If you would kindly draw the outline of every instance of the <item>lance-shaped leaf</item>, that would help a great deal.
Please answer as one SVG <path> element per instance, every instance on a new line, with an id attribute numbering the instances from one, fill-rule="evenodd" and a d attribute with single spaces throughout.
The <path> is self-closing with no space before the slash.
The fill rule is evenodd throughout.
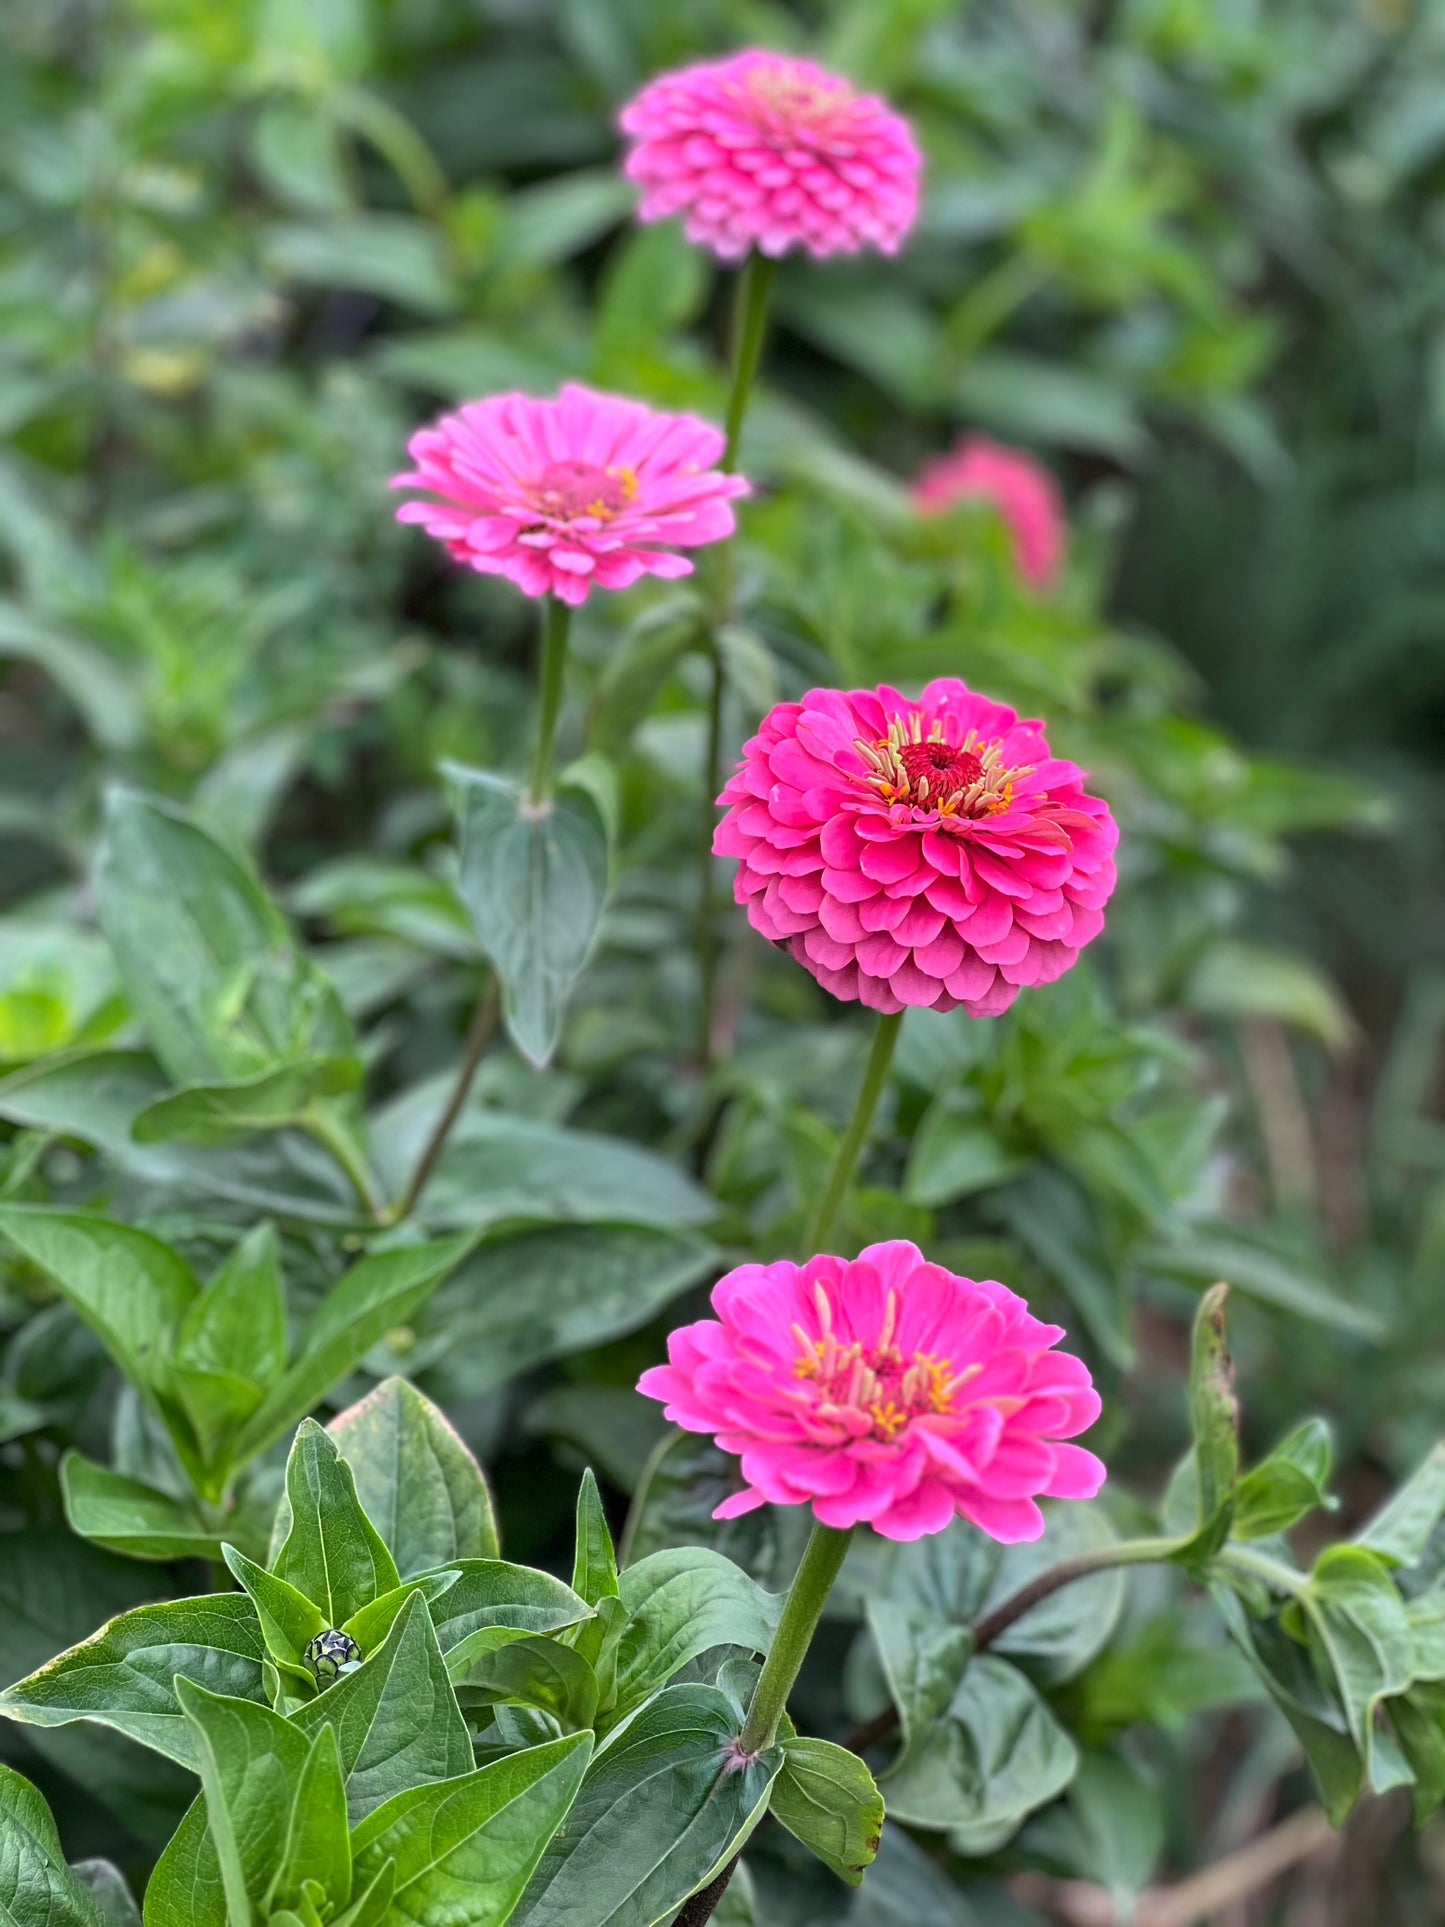
<path id="1" fill-rule="evenodd" d="M 68 1523 L 80 1536 L 134 1558 L 162 1560 L 186 1557 L 214 1558 L 219 1552 L 219 1535 L 195 1507 L 92 1461 L 73 1449 L 65 1454 L 60 1469 L 62 1496 Z"/>
<path id="2" fill-rule="evenodd" d="M 474 1657 L 464 1670 L 448 1666 L 461 1703 L 469 1709 L 506 1703 L 528 1706 L 549 1713 L 568 1733 L 591 1727 L 595 1718 L 599 1699 L 598 1680 L 589 1662 L 576 1651 L 554 1639 L 525 1634 Z"/>
<path id="3" fill-rule="evenodd" d="M 269 1656 L 287 1676 L 293 1688 L 308 1698 L 316 1683 L 306 1661 L 306 1650 L 314 1638 L 329 1627 L 327 1619 L 315 1602 L 293 1585 L 253 1561 L 233 1546 L 224 1545 L 221 1552 L 226 1564 L 253 1604 Z"/>
<path id="4" fill-rule="evenodd" d="M 271 1568 L 276 1576 L 314 1601 L 328 1627 L 337 1628 L 376 1598 L 395 1589 L 400 1579 L 391 1555 L 357 1499 L 352 1470 L 325 1429 L 309 1418 L 299 1427 L 287 1462 L 286 1483 L 289 1529 Z"/>
<path id="5" fill-rule="evenodd" d="M 455 1583 L 432 1604 L 431 1612 L 441 1650 L 446 1655 L 449 1669 L 461 1674 L 477 1655 L 525 1634 L 554 1634 L 588 1619 L 587 1603 L 561 1581 L 544 1572 L 498 1560 L 457 1561 Z"/>
<path id="6" fill-rule="evenodd" d="M 215 1276 L 189 1306 L 176 1332 L 171 1378 L 208 1463 L 224 1465 L 235 1433 L 260 1405 L 267 1390 L 284 1366 L 286 1353 L 286 1315 L 274 1225 L 262 1223 L 239 1242 Z"/>
<path id="7" fill-rule="evenodd" d="M 302 1769 L 275 1878 L 266 1898 L 269 1909 L 301 1907 L 309 1889 L 312 1898 L 319 1888 L 325 1906 L 320 1910 L 334 1918 L 346 1907 L 352 1892 L 352 1854 L 342 1765 L 334 1726 L 324 1725 L 313 1735 Z"/>
<path id="8" fill-rule="evenodd" d="M 569 1644 L 595 1669 L 602 1660 L 604 1646 L 610 1648 L 604 1676 L 597 1681 L 603 1701 L 609 1700 L 615 1673 L 615 1649 L 627 1616 L 619 1597 L 619 1577 L 614 1546 L 595 1477 L 590 1467 L 585 1470 L 577 1499 L 573 1590 L 594 1609 L 594 1617 L 573 1629 L 567 1636 Z"/>
<path id="9" fill-rule="evenodd" d="M 1271 1536 L 1285 1531 L 1309 1511 L 1326 1503 L 1325 1488 L 1331 1466 L 1331 1442 L 1328 1428 L 1322 1419 L 1311 1419 L 1288 1435 L 1272 1453 L 1240 1479 L 1236 1491 L 1234 1512 L 1230 1527 L 1231 1537 L 1244 1540 Z"/>
<path id="10" fill-rule="evenodd" d="M 163 1380 L 172 1332 L 200 1291 L 191 1270 L 177 1252 L 148 1234 L 101 1217 L 38 1206 L 0 1204 L 0 1230 L 43 1272 L 99 1337 L 125 1376 L 139 1387 L 153 1389 Z"/>
<path id="11" fill-rule="evenodd" d="M 310 1747 L 307 1736 L 268 1706 L 211 1693 L 178 1676 L 174 1691 L 194 1731 L 197 1763 L 205 1798 L 207 1820 L 232 1927 L 249 1927 L 253 1919 L 264 1918 L 268 1899 L 284 1863 L 292 1816 Z"/>
<path id="12" fill-rule="evenodd" d="M 315 1700 L 294 1710 L 291 1721 L 308 1735 L 328 1723 L 335 1727 L 346 1786 L 348 1810 L 353 1825 L 397 1791 L 425 1782 L 453 1777 L 470 1769 L 474 1759 L 468 1730 L 458 1708 L 423 1597 L 415 1593 L 407 1599 L 382 1647 L 353 1672 L 343 1676 Z"/>
<path id="13" fill-rule="evenodd" d="M 770 1812 L 795 1836 L 848 1884 L 857 1887 L 878 1849 L 884 1816 L 884 1801 L 866 1764 L 855 1754 L 821 1739 L 792 1736 L 783 1739 L 784 1762 L 770 1795 Z"/>
<path id="14" fill-rule="evenodd" d="M 654 1554 L 630 1567 L 620 1576 L 620 1596 L 630 1615 L 618 1648 L 615 1717 L 619 1718 L 646 1699 L 691 1660 L 712 1648 L 732 1645 L 757 1654 L 768 1651 L 781 1611 L 782 1597 L 767 1592 L 728 1559 L 706 1548 L 685 1547 Z"/>
<path id="15" fill-rule="evenodd" d="M 483 771 L 453 768 L 450 773 L 461 791 L 462 824 L 459 887 L 478 938 L 505 985 L 507 1024 L 519 1048 L 535 1063 L 544 1065 L 554 1048 L 565 1001 L 590 952 L 601 916 L 609 876 L 606 830 L 593 798 L 581 788 L 567 788 L 538 803 L 501 778 Z"/>
<path id="16" fill-rule="evenodd" d="M 8 1766 L 0 1765 L 0 1921 L 7 1927 L 108 1927 L 107 1917 L 84 1882 L 66 1863 L 57 1831 L 45 1799 L 27 1780 Z"/>
<path id="17" fill-rule="evenodd" d="M 1403 1602 L 1380 1555 L 1355 1545 L 1337 1545 L 1322 1553 L 1301 1596 L 1285 1608 L 1285 1630 L 1294 1634 L 1305 1628 L 1319 1677 L 1333 1682 L 1357 1748 L 1369 1771 L 1375 1739 L 1375 1711 L 1383 1699 L 1406 1691 L 1414 1674 L 1415 1637 Z"/>
<path id="18" fill-rule="evenodd" d="M 189 1083 L 143 1108 L 134 1119 L 131 1132 L 139 1145 L 177 1141 L 206 1145 L 227 1144 L 246 1132 L 273 1131 L 304 1122 L 318 1100 L 352 1091 L 360 1081 L 362 1066 L 357 1055 L 324 1055 L 311 1052 L 250 1076 L 234 1080 Z"/>
<path id="19" fill-rule="evenodd" d="M 1208 1530 L 1232 1500 L 1238 1464 L 1238 1406 L 1233 1387 L 1233 1370 L 1228 1353 L 1225 1314 L 1228 1285 L 1216 1284 L 1205 1293 L 1195 1320 L 1190 1375 L 1190 1401 L 1198 1498 L 1198 1523 L 1201 1533 Z"/>
<path id="20" fill-rule="evenodd" d="M 194 1734 L 173 1691 L 177 1674 L 213 1692 L 262 1702 L 265 1647 L 254 1609 L 243 1593 L 225 1593 L 143 1606 L 118 1615 L 87 1640 L 65 1652 L 0 1694 L 0 1713 L 38 1727 L 62 1726 L 77 1720 L 93 1720 L 111 1727 L 194 1770 L 197 1764 Z"/>
<path id="21" fill-rule="evenodd" d="M 476 1234 L 465 1233 L 365 1257 L 332 1286 L 311 1321 L 298 1356 L 280 1376 L 234 1442 L 231 1455 L 236 1463 L 256 1454 L 306 1416 L 331 1388 L 355 1368 L 367 1351 L 393 1327 L 403 1323 L 473 1247 Z"/>
<path id="22" fill-rule="evenodd" d="M 1359 1534 L 1357 1543 L 1390 1564 L 1410 1566 L 1420 1562 L 1437 1524 L 1445 1513 L 1445 1441 L 1441 1441 L 1401 1489 L 1389 1500 Z"/>
<path id="23" fill-rule="evenodd" d="M 397 1915 L 419 1927 L 447 1927 L 461 1919 L 470 1927 L 499 1927 L 509 1919 L 538 1861 L 572 1806 L 591 1755 L 591 1734 L 580 1734 L 521 1751 L 456 1779 L 402 1791 L 370 1814 L 357 1828 L 352 1841 L 358 1880 L 389 1862 L 393 1862 Z"/>
<path id="24" fill-rule="evenodd" d="M 565 1826 L 548 1847 L 513 1919 L 533 1927 L 648 1927 L 673 1917 L 689 1895 L 706 1885 L 741 1848 L 764 1810 L 784 1755 L 779 1745 L 745 1761 L 735 1752 L 740 1718 L 727 1695 L 708 1685 L 672 1685 L 661 1692 L 601 1748 L 588 1771 Z"/>
<path id="25" fill-rule="evenodd" d="M 359 1502 L 387 1545 L 403 1578 L 461 1559 L 496 1559 L 498 1543 L 490 1491 L 477 1460 L 437 1406 L 406 1380 L 391 1377 L 333 1420 L 327 1428 L 351 1466 Z"/>

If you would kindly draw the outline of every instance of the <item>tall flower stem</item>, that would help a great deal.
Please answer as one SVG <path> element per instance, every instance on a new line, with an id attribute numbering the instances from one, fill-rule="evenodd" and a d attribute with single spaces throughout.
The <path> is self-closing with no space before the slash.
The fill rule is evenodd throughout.
<path id="1" fill-rule="evenodd" d="M 709 644 L 710 680 L 702 823 L 699 844 L 700 882 L 699 948 L 700 980 L 698 1057 L 704 1074 L 712 1065 L 719 906 L 712 846 L 715 800 L 721 787 L 722 715 L 725 687 L 723 661 L 714 635 Z M 726 442 L 721 466 L 727 473 L 735 470 L 738 442 L 760 360 L 766 328 L 768 301 L 777 262 L 753 251 L 738 279 L 730 345 L 731 383 L 726 422 Z M 727 544 L 719 553 L 715 578 L 718 622 L 727 621 L 732 611 L 732 561 Z"/>
<path id="2" fill-rule="evenodd" d="M 814 1524 L 784 1605 L 778 1627 L 753 1693 L 738 1742 L 739 1753 L 754 1756 L 773 1744 L 779 1721 L 814 1634 L 827 1597 L 846 1557 L 852 1530 Z"/>
<path id="3" fill-rule="evenodd" d="M 453 1090 L 418 1160 L 404 1194 L 389 1215 L 390 1221 L 397 1222 L 409 1216 L 419 1200 L 450 1133 L 462 1110 L 479 1066 L 498 1029 L 501 1011 L 501 979 L 494 974 L 473 1011 L 463 1052 L 463 1059 Z"/>
<path id="4" fill-rule="evenodd" d="M 809 1225 L 804 1255 L 813 1255 L 824 1247 L 846 1193 L 889 1074 L 902 1017 L 902 1013 L 880 1014 L 864 1076 L 849 1122 L 835 1154 L 826 1185 Z"/>
<path id="5" fill-rule="evenodd" d="M 545 599 L 539 686 L 539 711 L 529 794 L 534 802 L 543 802 L 550 793 L 551 757 L 563 687 L 571 611 L 568 605 L 551 595 Z"/>

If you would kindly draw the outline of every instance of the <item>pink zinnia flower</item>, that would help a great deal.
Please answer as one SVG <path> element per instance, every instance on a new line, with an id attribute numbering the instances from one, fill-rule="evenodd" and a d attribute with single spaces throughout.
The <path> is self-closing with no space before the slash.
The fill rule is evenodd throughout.
<path id="1" fill-rule="evenodd" d="M 922 513 L 939 513 L 964 498 L 981 498 L 993 504 L 1010 531 L 1015 562 L 1022 576 L 1037 588 L 1046 589 L 1056 580 L 1064 557 L 1067 525 L 1058 487 L 1048 469 L 1027 454 L 1003 446 L 980 435 L 962 437 L 952 451 L 923 465 L 912 490 L 913 505 Z"/>
<path id="2" fill-rule="evenodd" d="M 570 605 L 583 604 L 591 587 L 624 590 L 645 574 L 672 578 L 691 574 L 694 564 L 674 550 L 724 540 L 735 528 L 730 499 L 750 492 L 746 479 L 713 468 L 725 449 L 723 432 L 695 416 L 661 413 L 641 403 L 567 383 L 556 399 L 538 400 L 517 391 L 470 403 L 412 436 L 407 448 L 417 467 L 392 478 L 392 487 L 420 488 L 441 500 L 406 501 L 397 512 L 398 521 L 419 523 L 458 559 L 481 573 L 505 575 L 531 597 L 551 593 Z"/>
<path id="3" fill-rule="evenodd" d="M 1036 1539 L 1044 1529 L 1037 1497 L 1092 1498 L 1105 1478 L 1105 1467 L 1092 1453 L 1063 1441 L 1093 1425 L 1101 1403 L 1081 1360 L 1052 1350 L 1064 1332 L 1033 1317 L 1023 1299 L 997 1282 L 964 1279 L 929 1261 L 908 1241 L 873 1244 L 851 1262 L 832 1256 L 740 1266 L 721 1279 L 711 1295 L 717 1319 L 703 1319 L 669 1335 L 669 1364 L 644 1372 L 638 1390 L 665 1402 L 667 1418 L 689 1431 L 714 1434 L 723 1450 L 739 1455 L 746 1488 L 717 1507 L 714 1517 L 733 1518 L 763 1504 L 810 1504 L 817 1521 L 836 1528 L 866 1522 L 888 1539 L 909 1540 L 940 1531 L 958 1514 L 1004 1544 Z"/>
<path id="4" fill-rule="evenodd" d="M 867 244 L 893 254 L 914 222 L 922 161 L 907 123 L 876 97 L 857 93 L 847 81 L 806 60 L 755 48 L 723 60 L 701 63 L 653 79 L 623 111 L 619 125 L 634 141 L 624 171 L 645 190 L 638 217 L 647 222 L 685 213 L 687 237 L 727 261 L 738 261 L 754 247 L 775 258 L 801 246 L 816 256 L 855 252 Z"/>
<path id="5" fill-rule="evenodd" d="M 734 894 L 757 931 L 790 951 L 832 994 L 890 1014 L 911 1004 L 990 1016 L 1007 1009 L 1021 987 L 1054 981 L 1099 931 L 1115 879 L 1116 826 L 1106 803 L 1086 792 L 1080 768 L 1051 754 L 1039 724 L 947 677 L 930 682 L 916 701 L 885 685 L 875 691 L 818 689 L 769 711 L 718 801 L 728 807 L 715 835 L 714 852 L 739 858 Z"/>

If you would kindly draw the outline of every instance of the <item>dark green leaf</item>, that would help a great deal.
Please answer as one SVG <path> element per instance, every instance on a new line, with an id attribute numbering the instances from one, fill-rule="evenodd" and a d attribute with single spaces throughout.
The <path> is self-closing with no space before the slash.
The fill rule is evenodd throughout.
<path id="1" fill-rule="evenodd" d="M 358 1502 L 351 1468 L 328 1433 L 312 1420 L 302 1421 L 288 1459 L 286 1478 L 289 1530 L 271 1567 L 275 1575 L 310 1598 L 321 1611 L 326 1627 L 339 1628 L 363 1607 L 397 1587 L 400 1578 L 389 1551 Z"/>
<path id="2" fill-rule="evenodd" d="M 333 1420 L 328 1429 L 352 1468 L 359 1502 L 387 1545 L 403 1578 L 460 1559 L 494 1559 L 499 1549 L 490 1492 L 479 1464 L 438 1407 L 406 1380 L 391 1377 Z"/>
<path id="3" fill-rule="evenodd" d="M 150 1104 L 137 1114 L 131 1128 L 137 1143 L 145 1144 L 178 1140 L 205 1145 L 226 1144 L 247 1131 L 272 1131 L 303 1121 L 316 1100 L 355 1089 L 362 1069 L 358 1056 L 311 1056 L 298 1058 L 243 1079 L 221 1082 L 194 1082 Z"/>
<path id="4" fill-rule="evenodd" d="M 589 1927 L 646 1927 L 671 1918 L 687 1897 L 705 1884 L 741 1847 L 764 1810 L 783 1757 L 778 1745 L 742 1765 L 733 1760 L 739 1718 L 727 1697 L 711 1686 L 680 1685 L 666 1688 L 602 1749 L 587 1772 L 565 1826 L 548 1847 L 513 1919 L 530 1927 L 559 1927 L 585 1920 Z"/>
<path id="5" fill-rule="evenodd" d="M 177 1674 L 216 1693 L 262 1701 L 265 1648 L 253 1606 L 243 1593 L 226 1593 L 139 1607 L 116 1616 L 92 1636 L 0 1694 L 0 1714 L 46 1728 L 85 1719 L 108 1725 L 185 1766 L 196 1767 L 196 1756 L 190 1728 L 175 1695 L 173 1683 Z"/>
<path id="6" fill-rule="evenodd" d="M 262 1915 L 284 1861 L 292 1816 L 309 1750 L 308 1740 L 297 1728 L 266 1705 L 212 1694 L 183 1678 L 176 1679 L 176 1695 L 194 1731 L 197 1763 L 205 1799 L 207 1820 L 232 1927 L 245 1927 Z"/>
<path id="7" fill-rule="evenodd" d="M 618 1595 L 620 1589 L 616 1556 L 595 1477 L 589 1466 L 584 1472 L 579 1489 L 576 1514 L 576 1544 L 572 1590 L 594 1607 L 601 1598 Z"/>
<path id="8" fill-rule="evenodd" d="M 858 1885 L 877 1851 L 884 1817 L 884 1801 L 866 1765 L 857 1755 L 821 1739 L 797 1736 L 783 1739 L 784 1762 L 770 1795 L 770 1810 L 778 1820 L 849 1885 Z"/>
<path id="9" fill-rule="evenodd" d="M 280 1864 L 268 1901 L 271 1907 L 299 1907 L 303 1897 L 303 1882 L 320 1888 L 333 1914 L 341 1912 L 349 1902 L 352 1886 L 352 1850 L 349 1836 L 345 1786 L 335 1728 L 326 1724 L 314 1735 L 303 1763 Z"/>
<path id="10" fill-rule="evenodd" d="M 67 1520 L 75 1532 L 96 1543 L 135 1558 L 161 1560 L 192 1556 L 206 1558 L 219 1556 L 219 1533 L 194 1507 L 91 1461 L 75 1450 L 66 1453 L 60 1468 L 62 1494 Z"/>
<path id="11" fill-rule="evenodd" d="M 566 1732 L 590 1728 L 596 1716 L 599 1696 L 597 1676 L 585 1657 L 557 1640 L 525 1634 L 477 1655 L 462 1669 L 450 1655 L 448 1669 L 462 1705 L 469 1709 L 500 1704 L 518 1704 L 533 1707 L 552 1715 Z"/>
<path id="12" fill-rule="evenodd" d="M 566 789 L 539 805 L 499 778 L 480 771 L 455 769 L 452 773 L 462 792 L 462 838 L 459 886 L 479 939 L 506 986 L 507 1023 L 518 1046 L 537 1064 L 546 1063 L 554 1047 L 566 998 L 593 945 L 607 888 L 608 856 L 605 830 L 594 803 L 582 790 Z"/>
<path id="13" fill-rule="evenodd" d="M 782 1597 L 768 1593 L 728 1559 L 706 1548 L 682 1548 L 657 1553 L 628 1567 L 620 1578 L 620 1596 L 630 1616 L 618 1650 L 616 1718 L 623 1716 L 667 1683 L 682 1666 L 710 1649 L 726 1645 L 764 1654 L 771 1644 L 782 1605 Z"/>
<path id="14" fill-rule="evenodd" d="M 455 1561 L 457 1579 L 432 1606 L 432 1616 L 441 1648 L 451 1669 L 463 1672 L 475 1656 L 522 1634 L 553 1634 L 588 1619 L 587 1603 L 561 1581 L 546 1573 L 500 1561 Z"/>
<path id="15" fill-rule="evenodd" d="M 65 1862 L 59 1836 L 45 1800 L 31 1784 L 11 1768 L 0 1763 L 0 1920 L 7 1927 L 109 1927 L 108 1919 L 87 1886 Z"/>
<path id="16" fill-rule="evenodd" d="M 582 1734 L 518 1752 L 459 1778 L 403 1791 L 372 1812 L 357 1828 L 353 1841 L 358 1880 L 392 1860 L 395 1866 L 396 1905 L 401 1917 L 419 1927 L 450 1927 L 461 1918 L 471 1927 L 499 1927 L 509 1919 L 542 1853 L 573 1805 L 591 1754 L 591 1735 Z"/>

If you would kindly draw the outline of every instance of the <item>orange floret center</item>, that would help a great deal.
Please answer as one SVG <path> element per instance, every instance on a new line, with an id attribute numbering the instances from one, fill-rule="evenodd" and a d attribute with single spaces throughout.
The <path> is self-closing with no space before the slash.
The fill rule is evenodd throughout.
<path id="1" fill-rule="evenodd" d="M 866 1420 L 866 1434 L 890 1444 L 911 1421 L 924 1415 L 950 1412 L 957 1391 L 982 1369 L 977 1363 L 955 1373 L 951 1360 L 920 1351 L 904 1353 L 894 1341 L 898 1317 L 897 1293 L 888 1293 L 883 1324 L 874 1345 L 841 1341 L 833 1330 L 832 1309 L 822 1284 L 813 1287 L 821 1334 L 814 1338 L 797 1322 L 790 1327 L 800 1350 L 793 1366 L 794 1378 L 807 1381 L 817 1417 L 841 1419 L 855 1437 L 864 1435 L 857 1420 Z"/>

